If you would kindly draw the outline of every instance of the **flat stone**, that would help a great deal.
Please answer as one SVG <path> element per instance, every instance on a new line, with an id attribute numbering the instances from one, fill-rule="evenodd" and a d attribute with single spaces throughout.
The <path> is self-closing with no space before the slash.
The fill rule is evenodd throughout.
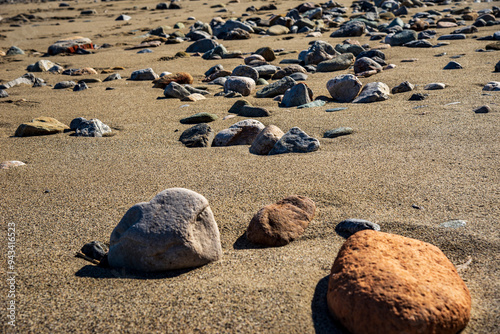
<path id="1" fill-rule="evenodd" d="M 338 44 L 335 46 L 335 50 L 340 53 L 342 54 L 346 53 L 350 53 L 356 56 L 360 53 L 366 50 L 360 45 L 356 44 L 351 44 L 345 43 L 347 44 Z"/>
<path id="2" fill-rule="evenodd" d="M 330 130 L 329 130 L 324 133 L 324 137 L 327 138 L 334 138 L 351 134 L 354 132 L 352 128 L 348 127 L 341 127 Z"/>
<path id="3" fill-rule="evenodd" d="M 309 94 L 308 87 L 304 83 L 300 83 L 295 85 L 291 88 L 286 91 L 281 102 L 281 107 L 290 107 L 299 106 L 311 102 Z"/>
<path id="4" fill-rule="evenodd" d="M 251 145 L 257 136 L 265 127 L 262 123 L 256 120 L 251 119 L 247 119 L 236 123 L 231 126 L 227 129 L 220 131 L 215 137 L 212 146 L 222 146 L 245 145 Z"/>
<path id="5" fill-rule="evenodd" d="M 191 190 L 180 188 L 171 188 L 161 192 L 150 201 L 137 204 L 130 208 L 112 232 L 110 239 L 110 247 L 108 255 L 109 266 L 145 272 L 158 272 L 177 269 L 197 267 L 222 258 L 222 251 L 219 230 L 208 202 L 205 197 Z"/>
<path id="6" fill-rule="evenodd" d="M 237 100 L 228 111 L 230 113 L 239 114 L 243 107 L 246 106 L 251 106 L 251 104 L 246 100 Z"/>
<path id="7" fill-rule="evenodd" d="M 280 68 L 276 66 L 272 65 L 263 65 L 259 66 L 253 67 L 254 70 L 258 72 L 258 77 L 261 78 L 271 78 Z"/>
<path id="8" fill-rule="evenodd" d="M 351 333 L 385 333 L 389 334 L 404 333 L 414 334 L 421 333 L 424 327 L 428 333 L 458 333 L 466 326 L 470 318 L 471 300 L 469 291 L 453 265 L 437 247 L 418 240 L 371 230 L 363 230 L 354 234 L 347 239 L 340 249 L 331 270 L 327 295 L 327 302 L 330 313 Z"/>
<path id="9" fill-rule="evenodd" d="M 446 34 L 448 35 L 443 35 L 439 37 L 438 36 L 438 40 L 459 40 L 466 39 L 466 35 L 464 34 Z"/>
<path id="10" fill-rule="evenodd" d="M 442 227 L 449 228 L 456 228 L 465 227 L 466 225 L 466 221 L 462 220 L 455 220 L 457 219 L 453 220 L 447 221 L 439 225 Z"/>
<path id="11" fill-rule="evenodd" d="M 247 117 L 267 117 L 271 115 L 271 114 L 267 109 L 260 107 L 255 107 L 247 105 L 244 105 L 240 110 L 238 114 L 238 116 Z"/>
<path id="12" fill-rule="evenodd" d="M 476 113 L 480 114 L 487 113 L 488 113 L 492 111 L 491 107 L 488 106 L 488 105 L 484 105 L 480 107 L 473 110 L 475 114 Z"/>
<path id="13" fill-rule="evenodd" d="M 318 140 L 308 135 L 299 128 L 298 127 L 294 127 L 284 134 L 271 150 L 268 155 L 272 155 L 288 153 L 306 153 L 313 152 L 319 150 L 320 144 Z"/>
<path id="14" fill-rule="evenodd" d="M 18 78 L 8 82 L 0 85 L 0 89 L 4 90 L 7 89 L 23 84 L 32 86 L 35 82 L 36 78 L 32 73 L 27 73 L 22 76 Z"/>
<path id="15" fill-rule="evenodd" d="M 247 96 L 251 94 L 255 89 L 256 84 L 253 79 L 247 77 L 229 76 L 224 84 L 224 92 L 233 91 L 239 93 L 243 96 Z"/>
<path id="16" fill-rule="evenodd" d="M 345 110 L 349 108 L 347 107 L 336 107 L 338 108 L 334 108 L 326 109 L 326 112 L 335 112 Z"/>
<path id="17" fill-rule="evenodd" d="M 405 81 L 392 88 L 391 93 L 394 94 L 406 92 L 411 91 L 414 89 L 414 85 L 412 84 L 408 81 Z"/>
<path id="18" fill-rule="evenodd" d="M 417 40 L 417 32 L 413 30 L 404 30 L 402 31 L 397 33 L 389 37 L 389 44 L 392 46 L 401 46 L 412 41 Z"/>
<path id="19" fill-rule="evenodd" d="M 388 86 L 384 83 L 380 82 L 372 82 L 366 84 L 361 91 L 358 97 L 351 102 L 356 103 L 370 103 L 374 102 L 387 100 L 389 97 L 390 90 Z"/>
<path id="20" fill-rule="evenodd" d="M 214 121 L 218 119 L 217 115 L 205 112 L 202 112 L 198 113 L 182 119 L 180 121 L 181 124 L 192 124 L 205 123 L 209 123 Z"/>
<path id="21" fill-rule="evenodd" d="M 274 36 L 288 34 L 290 30 L 286 27 L 281 25 L 274 25 L 270 27 L 267 32 L 268 34 Z"/>
<path id="22" fill-rule="evenodd" d="M 500 82 L 491 81 L 484 86 L 482 90 L 485 91 L 500 91 Z"/>
<path id="23" fill-rule="evenodd" d="M 74 36 L 69 38 L 57 41 L 48 48 L 48 54 L 52 56 L 62 53 L 77 53 L 78 50 L 81 49 L 85 50 L 94 49 L 94 46 L 89 38 L 78 36 Z"/>
<path id="24" fill-rule="evenodd" d="M 15 137 L 21 137 L 34 136 L 47 135 L 59 133 L 63 132 L 70 128 L 66 125 L 53 118 L 47 117 L 39 117 L 34 119 L 29 122 L 21 124 L 17 129 L 15 133 Z"/>
<path id="25" fill-rule="evenodd" d="M 321 107 L 325 105 L 327 103 L 323 100 L 317 100 L 301 105 L 297 106 L 297 109 L 310 108 L 317 107 Z"/>
<path id="26" fill-rule="evenodd" d="M 144 69 L 133 71 L 131 75 L 130 80 L 139 81 L 152 81 L 158 79 L 159 77 L 153 70 L 152 68 L 146 68 L 148 69 Z"/>
<path id="27" fill-rule="evenodd" d="M 25 165 L 27 165 L 23 162 L 14 160 L 12 161 L 4 161 L 0 163 L 0 169 L 8 169 L 17 167 Z"/>
<path id="28" fill-rule="evenodd" d="M 246 234 L 248 240 L 254 243 L 274 247 L 284 246 L 301 236 L 314 217 L 316 208 L 315 203 L 309 198 L 302 196 L 289 196 L 274 204 L 267 205 L 257 212 L 252 219 L 247 229 Z"/>
<path id="29" fill-rule="evenodd" d="M 365 32 L 366 28 L 365 23 L 364 23 L 360 21 L 350 21 L 345 24 L 341 26 L 338 30 L 333 32 L 330 36 L 331 37 L 353 37 L 360 36 Z"/>
<path id="30" fill-rule="evenodd" d="M 317 65 L 317 72 L 330 72 L 342 70 L 346 70 L 354 63 L 355 59 L 354 55 L 351 53 L 344 53 L 333 58 L 329 60 L 321 62 Z"/>
<path id="31" fill-rule="evenodd" d="M 2 89 L 0 89 L 0 98 L 5 98 L 9 96 L 6 90 Z"/>
<path id="32" fill-rule="evenodd" d="M 61 81 L 63 82 L 58 82 L 55 86 L 54 84 L 54 89 L 63 89 L 72 88 L 77 85 L 76 84 L 74 81 Z"/>
<path id="33" fill-rule="evenodd" d="M 333 99 L 339 102 L 345 103 L 354 101 L 353 100 L 357 97 L 360 92 L 362 88 L 362 84 L 360 80 L 355 76 L 351 74 L 343 74 L 332 79 L 327 82 L 326 87 Z"/>
<path id="34" fill-rule="evenodd" d="M 296 85 L 296 81 L 288 76 L 287 76 L 269 85 L 264 87 L 256 93 L 256 98 L 271 98 L 283 94 L 290 88 Z"/>
<path id="35" fill-rule="evenodd" d="M 428 94 L 418 93 L 414 93 L 416 94 L 412 94 L 412 95 L 409 99 L 409 101 L 418 101 L 425 100 L 427 98 Z"/>
<path id="36" fill-rule="evenodd" d="M 187 101 L 194 102 L 206 99 L 204 95 L 197 93 L 189 93 L 191 94 L 181 99 L 181 101 Z"/>
<path id="37" fill-rule="evenodd" d="M 274 146 L 284 134 L 283 131 L 274 125 L 269 125 L 261 131 L 255 139 L 251 146 L 249 150 L 250 153 L 258 155 L 267 155 L 271 151 Z"/>
<path id="38" fill-rule="evenodd" d="M 411 48 L 430 48 L 434 46 L 428 41 L 424 39 L 420 40 L 416 40 L 405 43 L 403 46 Z"/>
<path id="39" fill-rule="evenodd" d="M 447 86 L 443 83 L 430 83 L 424 86 L 425 91 L 426 90 L 438 90 L 443 89 Z"/>
<path id="40" fill-rule="evenodd" d="M 214 133 L 212 129 L 208 124 L 204 123 L 200 123 L 184 131 L 181 135 L 179 140 L 187 147 L 210 147 L 214 138 Z"/>

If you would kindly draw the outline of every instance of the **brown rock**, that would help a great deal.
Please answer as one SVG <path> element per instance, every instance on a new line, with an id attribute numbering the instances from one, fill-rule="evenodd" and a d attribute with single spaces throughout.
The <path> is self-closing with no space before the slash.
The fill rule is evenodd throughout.
<path id="1" fill-rule="evenodd" d="M 251 154 L 263 155 L 267 155 L 271 150 L 274 146 L 284 134 L 281 129 L 274 125 L 269 125 L 261 131 L 255 139 L 251 146 L 249 150 Z"/>
<path id="2" fill-rule="evenodd" d="M 69 130 L 69 127 L 66 125 L 53 118 L 47 117 L 41 117 L 33 119 L 29 122 L 21 124 L 17 129 L 14 136 L 20 137 L 33 136 L 46 135 L 58 133 L 62 132 L 65 130 Z"/>
<path id="3" fill-rule="evenodd" d="M 84 68 L 78 69 L 78 70 L 71 73 L 72 76 L 89 75 L 95 75 L 99 73 L 94 69 L 89 67 Z"/>
<path id="4" fill-rule="evenodd" d="M 330 313 L 353 334 L 360 333 L 366 334 L 375 333 L 393 334 L 400 333 L 414 334 L 421 333 L 457 333 L 465 327 L 470 319 L 471 299 L 468 289 L 453 265 L 437 247 L 421 241 L 400 236 L 369 230 L 365 230 L 352 235 L 342 246 L 332 267 L 329 282 L 327 301 Z"/>
<path id="5" fill-rule="evenodd" d="M 314 202 L 307 197 L 294 195 L 286 198 L 274 204 L 267 205 L 257 212 L 257 213 L 252 219 L 247 229 L 246 234 L 247 238 L 253 243 L 276 247 L 286 245 L 300 236 L 313 218 L 314 216 L 316 207 Z"/>
<path id="6" fill-rule="evenodd" d="M 230 71 L 225 70 L 221 70 L 211 74 L 201 81 L 206 82 L 210 82 L 220 77 L 225 77 L 230 76 L 232 72 Z"/>
<path id="7" fill-rule="evenodd" d="M 193 102 L 201 100 L 206 99 L 204 96 L 198 93 L 194 93 L 187 96 L 186 97 L 181 99 L 181 101 L 189 101 Z"/>
<path id="8" fill-rule="evenodd" d="M 292 64 L 278 71 L 273 75 L 272 79 L 274 80 L 278 80 L 283 78 L 283 77 L 291 75 L 291 74 L 299 72 L 300 73 L 307 73 L 307 71 L 301 66 L 297 64 Z"/>
<path id="9" fill-rule="evenodd" d="M 178 72 L 180 73 L 171 74 L 163 76 L 158 79 L 153 81 L 154 85 L 153 88 L 162 88 L 162 89 L 166 88 L 166 86 L 172 82 L 175 82 L 179 84 L 192 84 L 194 80 L 192 76 L 188 73 L 184 72 Z"/>

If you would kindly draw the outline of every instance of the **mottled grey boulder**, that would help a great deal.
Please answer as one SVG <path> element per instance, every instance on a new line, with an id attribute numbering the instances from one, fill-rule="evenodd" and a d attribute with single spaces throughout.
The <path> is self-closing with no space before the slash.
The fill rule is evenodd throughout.
<path id="1" fill-rule="evenodd" d="M 224 92 L 234 91 L 243 95 L 243 96 L 247 96 L 251 94 L 255 90 L 256 84 L 254 80 L 250 78 L 246 77 L 228 76 L 224 84 Z"/>
<path id="2" fill-rule="evenodd" d="M 316 151 L 320 148 L 320 144 L 318 140 L 308 135 L 299 128 L 298 127 L 294 127 L 284 134 L 271 150 L 268 155 L 272 155 L 288 153 L 306 153 Z"/>
<path id="3" fill-rule="evenodd" d="M 335 56 L 339 55 L 333 46 L 326 42 L 322 41 L 315 41 L 309 48 L 304 55 L 303 59 L 306 65 L 311 64 L 318 64 L 323 61 L 331 59 Z"/>
<path id="4" fill-rule="evenodd" d="M 344 53 L 329 60 L 321 62 L 317 66 L 317 72 L 330 72 L 348 69 L 354 62 L 354 55 L 351 53 Z"/>
<path id="5" fill-rule="evenodd" d="M 74 81 L 64 81 L 57 83 L 54 87 L 54 89 L 63 89 L 72 88 L 77 85 L 76 84 Z"/>
<path id="6" fill-rule="evenodd" d="M 210 147 L 214 138 L 214 133 L 212 129 L 208 124 L 204 123 L 200 123 L 184 131 L 181 135 L 179 140 L 187 147 Z"/>
<path id="7" fill-rule="evenodd" d="M 256 82 L 259 77 L 259 72 L 255 69 L 247 65 L 240 65 L 236 67 L 233 69 L 231 76 L 248 77 L 254 80 Z"/>
<path id="8" fill-rule="evenodd" d="M 227 129 L 221 130 L 215 137 L 212 146 L 221 146 L 244 145 L 251 145 L 257 136 L 265 127 L 262 123 L 256 120 L 251 119 L 247 119 L 236 123 L 231 126 Z"/>
<path id="9" fill-rule="evenodd" d="M 152 68 L 146 68 L 148 69 L 143 69 L 134 71 L 131 75 L 130 80 L 141 81 L 152 81 L 158 79 L 159 77 L 153 70 Z"/>
<path id="10" fill-rule="evenodd" d="M 75 131 L 75 136 L 90 137 L 102 137 L 112 132 L 111 128 L 107 125 L 103 123 L 98 119 L 93 119 L 87 120 L 84 118 L 80 117 L 72 120 L 70 124 L 70 129 Z"/>
<path id="11" fill-rule="evenodd" d="M 311 102 L 308 87 L 303 83 L 299 83 L 291 88 L 285 92 L 280 106 L 283 107 L 290 107 L 299 106 Z"/>
<path id="12" fill-rule="evenodd" d="M 110 238 L 110 247 L 108 255 L 109 266 L 147 272 L 159 272 L 168 270 L 197 267 L 220 259 L 222 255 L 219 230 L 208 202 L 205 197 L 191 190 L 180 188 L 171 188 L 161 192 L 149 202 L 139 203 L 130 208 L 113 231 Z"/>
<path id="13" fill-rule="evenodd" d="M 256 95 L 257 98 L 270 98 L 283 94 L 290 88 L 296 85 L 296 81 L 293 79 L 287 76 L 266 86 L 257 92 Z"/>
<path id="14" fill-rule="evenodd" d="M 368 103 L 387 100 L 389 98 L 390 90 L 388 86 L 384 83 L 380 82 L 372 82 L 365 85 L 357 98 L 353 100 L 353 103 Z"/>
<path id="15" fill-rule="evenodd" d="M 24 51 L 16 46 L 12 46 L 7 50 L 6 55 L 8 56 L 23 55 L 25 54 Z"/>
<path id="16" fill-rule="evenodd" d="M 326 87 L 333 99 L 339 102 L 350 102 L 357 97 L 362 88 L 362 84 L 360 80 L 355 76 L 351 74 L 343 74 L 332 79 L 328 81 Z"/>
<path id="17" fill-rule="evenodd" d="M 271 78 L 280 68 L 276 66 L 272 65 L 260 65 L 262 66 L 257 66 L 252 69 L 255 69 L 258 73 L 259 78 Z"/>
<path id="18" fill-rule="evenodd" d="M 121 75 L 118 73 L 115 73 L 111 74 L 104 79 L 103 82 L 111 81 L 115 80 L 119 80 L 121 79 Z"/>
<path id="19" fill-rule="evenodd" d="M 164 92 L 164 96 L 168 98 L 175 98 L 182 99 L 190 95 L 191 93 L 184 87 L 176 82 L 172 81 L 165 88 Z"/>
<path id="20" fill-rule="evenodd" d="M 417 40 L 417 32 L 413 30 L 404 30 L 402 31 L 397 33 L 393 35 L 388 35 L 387 37 L 388 41 L 391 46 L 401 46 L 406 43 L 408 43 L 412 41 Z"/>
<path id="21" fill-rule="evenodd" d="M 186 49 L 186 52 L 199 52 L 204 53 L 215 48 L 218 44 L 215 40 L 211 39 L 201 39 L 196 41 L 192 44 Z"/>
<path id="22" fill-rule="evenodd" d="M 361 46 L 356 44 L 338 44 L 335 46 L 335 50 L 340 53 L 342 54 L 347 53 L 351 53 L 355 56 L 364 51 L 366 50 Z"/>
<path id="23" fill-rule="evenodd" d="M 330 36 L 331 37 L 353 37 L 360 36 L 365 32 L 366 28 L 366 24 L 360 21 L 350 21 L 345 24 L 341 26 L 338 30 L 333 32 Z"/>
<path id="24" fill-rule="evenodd" d="M 414 89 L 414 85 L 407 81 L 405 81 L 392 88 L 391 93 L 394 94 L 406 92 L 411 91 Z"/>
<path id="25" fill-rule="evenodd" d="M 258 155 L 267 155 L 271 151 L 274 146 L 284 134 L 283 131 L 274 125 L 269 125 L 258 134 L 251 146 L 249 150 L 250 153 Z"/>

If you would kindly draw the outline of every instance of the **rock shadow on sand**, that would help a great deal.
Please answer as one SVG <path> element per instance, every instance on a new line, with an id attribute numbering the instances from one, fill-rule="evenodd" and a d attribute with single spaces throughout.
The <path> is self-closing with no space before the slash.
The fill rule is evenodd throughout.
<path id="1" fill-rule="evenodd" d="M 350 334 L 347 330 L 330 316 L 328 309 L 327 302 L 327 293 L 328 289 L 329 275 L 327 275 L 319 281 L 316 286 L 312 302 L 311 303 L 311 309 L 315 332 L 317 334 Z"/>
<path id="2" fill-rule="evenodd" d="M 198 268 L 193 268 L 173 270 L 168 271 L 159 273 L 146 273 L 122 269 L 108 268 L 92 265 L 86 265 L 76 272 L 74 276 L 81 277 L 93 278 L 122 279 L 140 279 L 144 280 L 153 279 L 157 279 L 174 278 L 180 276 Z"/>
<path id="3" fill-rule="evenodd" d="M 269 248 L 269 246 L 255 244 L 249 241 L 246 236 L 246 232 L 245 232 L 235 241 L 233 245 L 233 249 L 237 250 L 252 249 L 258 249 Z"/>

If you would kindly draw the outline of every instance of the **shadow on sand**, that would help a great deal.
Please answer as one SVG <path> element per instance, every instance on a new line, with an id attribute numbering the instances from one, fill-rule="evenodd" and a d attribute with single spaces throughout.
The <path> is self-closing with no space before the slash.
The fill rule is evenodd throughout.
<path id="1" fill-rule="evenodd" d="M 237 250 L 250 249 L 258 249 L 269 248 L 269 246 L 259 245 L 251 243 L 246 237 L 246 232 L 245 232 L 235 241 L 233 245 L 233 249 Z"/>
<path id="2" fill-rule="evenodd" d="M 315 330 L 315 334 L 350 334 L 343 326 L 336 322 L 330 315 L 328 310 L 327 301 L 327 296 L 329 276 L 326 276 L 320 280 L 316 286 L 316 287 L 311 305 L 312 316 Z"/>
<path id="3" fill-rule="evenodd" d="M 106 278 L 111 279 L 115 278 L 140 279 L 146 280 L 151 279 L 157 279 L 172 278 L 180 276 L 198 268 L 182 269 L 159 273 L 145 273 L 132 271 L 123 269 L 107 268 L 102 267 L 94 265 L 86 265 L 76 272 L 75 276 L 79 277 L 96 278 Z"/>

